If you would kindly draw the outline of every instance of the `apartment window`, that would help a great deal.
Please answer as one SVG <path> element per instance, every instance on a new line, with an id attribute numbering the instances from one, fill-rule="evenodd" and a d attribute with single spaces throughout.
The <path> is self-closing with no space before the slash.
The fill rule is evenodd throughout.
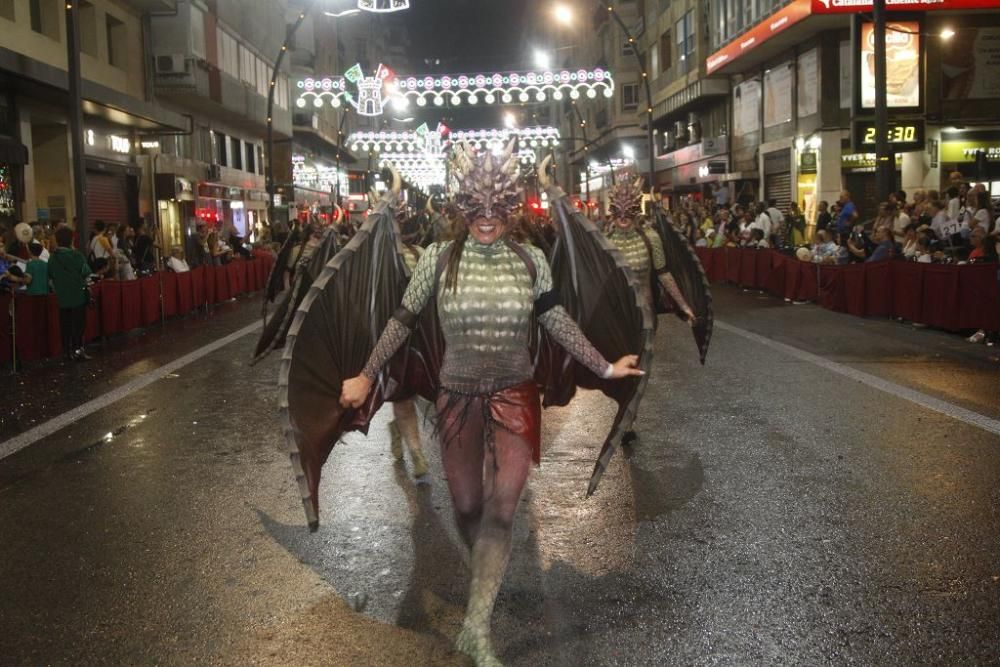
<path id="1" fill-rule="evenodd" d="M 691 66 L 695 50 L 694 17 L 693 11 L 689 11 L 681 19 L 676 22 L 675 31 L 677 46 L 677 61 L 679 73 L 686 73 Z"/>
<path id="2" fill-rule="evenodd" d="M 256 58 L 254 54 L 243 46 L 239 46 L 240 56 L 240 79 L 243 83 L 256 86 Z"/>
<path id="3" fill-rule="evenodd" d="M 264 97 L 268 97 L 269 93 L 268 91 L 271 67 L 263 60 L 257 57 L 256 68 L 256 89 L 258 94 Z"/>
<path id="4" fill-rule="evenodd" d="M 246 167 L 246 171 L 252 173 L 256 173 L 256 153 L 254 145 L 247 141 L 245 145 Z"/>
<path id="5" fill-rule="evenodd" d="M 660 72 L 666 72 L 670 69 L 672 62 L 672 47 L 671 32 L 668 30 L 661 35 L 659 52 L 660 68 Z"/>
<path id="6" fill-rule="evenodd" d="M 11 21 L 15 21 L 14 0 L 0 0 L 0 17 Z"/>
<path id="7" fill-rule="evenodd" d="M 216 158 L 217 164 L 224 166 L 228 166 L 227 151 L 227 136 L 220 132 L 213 132 L 215 143 Z"/>
<path id="8" fill-rule="evenodd" d="M 126 26 L 123 22 L 114 17 L 106 13 L 105 18 L 107 37 L 108 63 L 115 67 L 124 68 L 126 60 L 127 40 Z"/>
<path id="9" fill-rule="evenodd" d="M 206 57 L 205 21 L 204 12 L 192 3 L 189 3 L 192 47 L 192 53 L 196 56 L 203 59 Z"/>
<path id="10" fill-rule="evenodd" d="M 231 166 L 236 169 L 242 170 L 243 166 L 242 153 L 242 143 L 238 138 L 230 137 L 231 151 Z"/>
<path id="11" fill-rule="evenodd" d="M 97 13 L 92 3 L 85 0 L 79 0 L 78 9 L 79 14 L 80 46 L 81 52 L 94 57 L 98 56 Z"/>
<path id="12" fill-rule="evenodd" d="M 287 78 L 283 76 L 278 79 L 275 94 L 275 101 L 278 107 L 282 109 L 289 109 L 289 82 Z"/>
<path id="13" fill-rule="evenodd" d="M 61 14 L 60 9 L 62 3 L 58 0 L 29 0 L 29 9 L 31 30 L 58 41 L 60 37 L 59 27 Z"/>
<path id="14" fill-rule="evenodd" d="M 236 80 L 240 80 L 239 54 L 238 43 L 235 38 L 220 28 L 217 28 L 218 64 L 219 69 L 223 72 Z"/>
<path id="15" fill-rule="evenodd" d="M 636 82 L 632 84 L 625 84 L 621 85 L 622 103 L 622 110 L 625 112 L 637 110 L 639 103 L 639 86 Z"/>

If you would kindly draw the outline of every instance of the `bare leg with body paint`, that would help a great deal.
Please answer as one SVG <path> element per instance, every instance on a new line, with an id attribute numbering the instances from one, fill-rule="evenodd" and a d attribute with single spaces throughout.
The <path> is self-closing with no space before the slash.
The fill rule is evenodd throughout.
<path id="1" fill-rule="evenodd" d="M 403 444 L 405 443 L 410 454 L 414 477 L 420 481 L 427 475 L 428 469 L 427 462 L 422 450 L 415 399 L 393 402 L 394 419 L 390 424 L 391 450 L 394 457 L 397 461 L 403 461 Z"/>

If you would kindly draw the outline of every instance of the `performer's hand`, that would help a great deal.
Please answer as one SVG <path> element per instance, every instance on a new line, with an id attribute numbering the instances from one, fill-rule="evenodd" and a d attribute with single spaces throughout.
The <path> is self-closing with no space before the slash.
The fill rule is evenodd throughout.
<path id="1" fill-rule="evenodd" d="M 364 374 L 359 376 L 343 381 L 340 403 L 343 408 L 357 408 L 361 406 L 367 398 L 371 388 L 371 381 Z"/>
<path id="2" fill-rule="evenodd" d="M 695 324 L 697 319 L 694 313 L 690 308 L 691 307 L 687 307 L 683 310 L 687 319 L 688 324 L 693 327 Z"/>
<path id="3" fill-rule="evenodd" d="M 620 379 L 632 376 L 638 376 L 645 375 L 643 371 L 637 368 L 639 358 L 637 355 L 627 355 L 612 364 L 610 379 Z"/>

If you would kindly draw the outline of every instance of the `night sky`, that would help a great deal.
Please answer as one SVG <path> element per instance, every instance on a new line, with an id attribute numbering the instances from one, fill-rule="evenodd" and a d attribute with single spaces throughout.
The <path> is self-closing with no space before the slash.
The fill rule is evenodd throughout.
<path id="1" fill-rule="evenodd" d="M 413 73 L 457 74 L 500 71 L 505 69 L 522 70 L 531 67 L 532 51 L 528 44 L 535 10 L 540 3 L 524 0 L 411 0 L 411 9 L 392 16 L 390 20 L 403 22 L 409 29 L 413 48 L 410 68 L 421 68 Z M 424 121 L 433 128 L 441 120 L 454 129 L 501 126 L 504 107 L 470 107 L 421 109 L 413 105 L 407 114 L 417 117 L 417 123 Z M 397 67 L 398 74 L 412 73 Z"/>

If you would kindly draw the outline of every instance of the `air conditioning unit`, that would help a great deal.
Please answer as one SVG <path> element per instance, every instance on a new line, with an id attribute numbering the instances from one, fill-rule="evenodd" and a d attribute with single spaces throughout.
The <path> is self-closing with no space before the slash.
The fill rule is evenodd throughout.
<path id="1" fill-rule="evenodd" d="M 217 182 L 221 180 L 221 166 L 217 164 L 213 164 L 209 166 L 208 173 L 208 180 L 213 182 Z"/>
<path id="2" fill-rule="evenodd" d="M 674 136 L 677 141 L 682 142 L 686 142 L 688 138 L 688 128 L 687 124 L 683 121 L 676 121 L 674 127 Z"/>
<path id="3" fill-rule="evenodd" d="M 158 55 L 154 57 L 154 66 L 156 74 L 187 74 L 189 71 L 189 62 L 183 54 L 168 54 L 166 55 Z"/>

